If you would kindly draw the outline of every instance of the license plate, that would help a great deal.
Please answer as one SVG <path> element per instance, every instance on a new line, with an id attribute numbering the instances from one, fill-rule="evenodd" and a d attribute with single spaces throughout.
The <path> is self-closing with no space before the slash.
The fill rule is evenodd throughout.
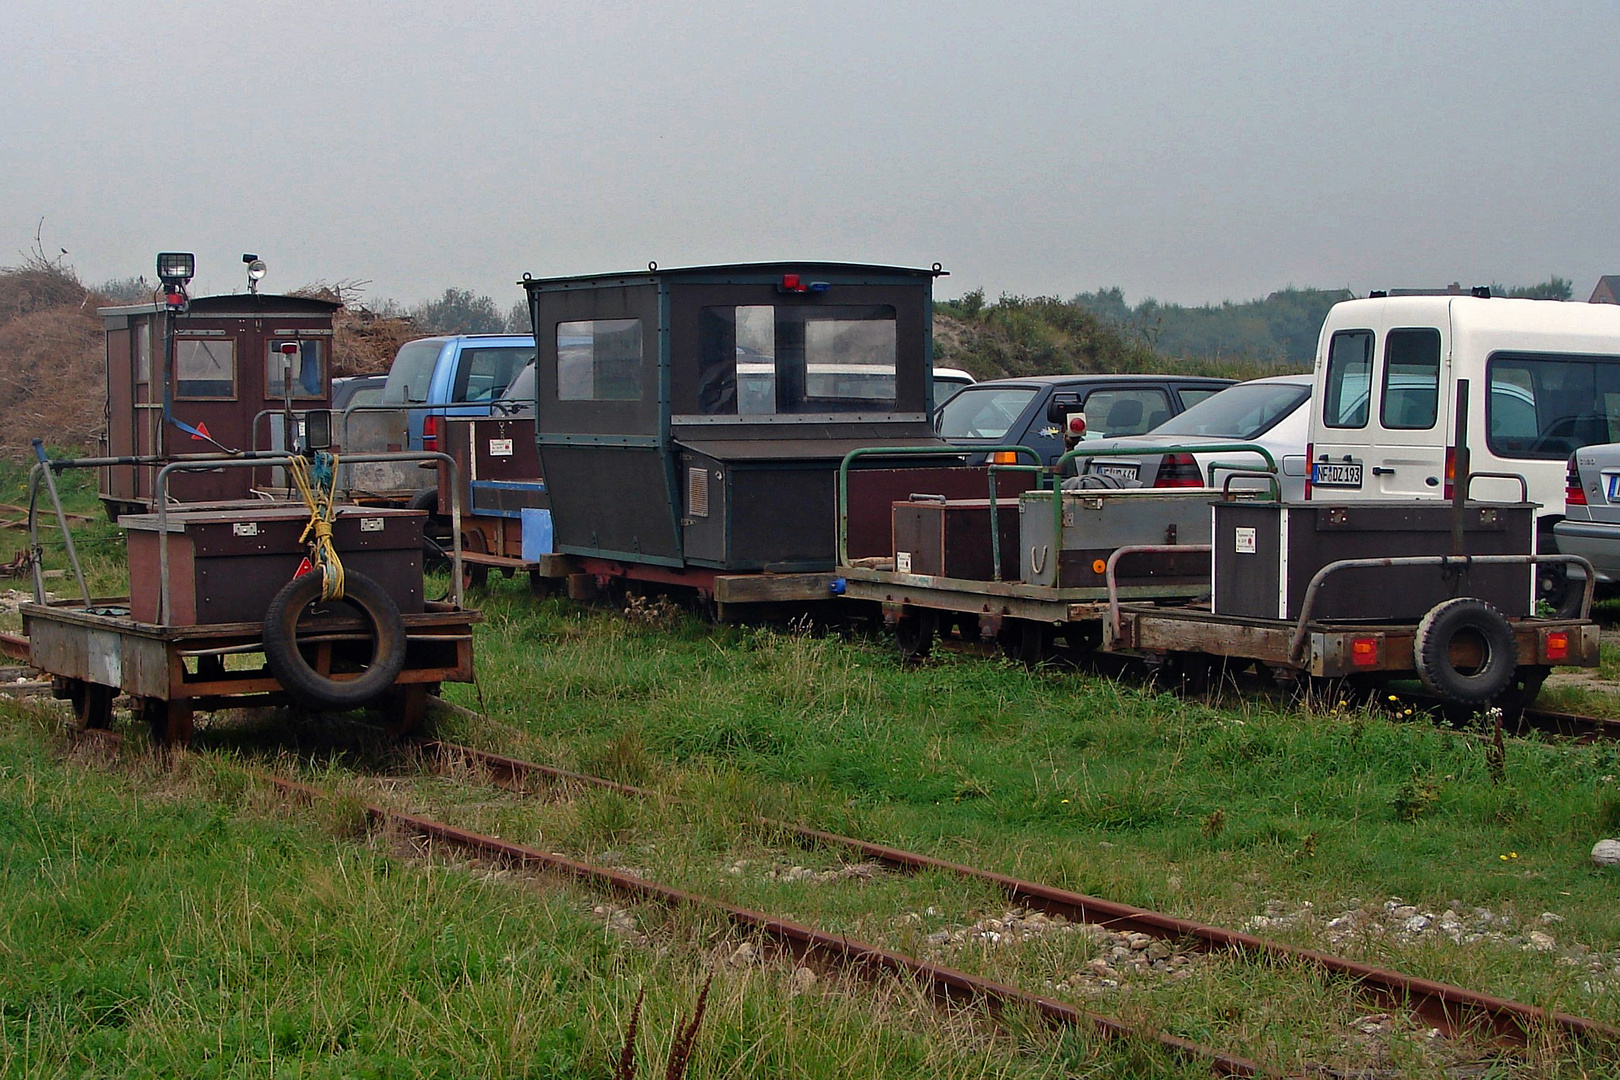
<path id="1" fill-rule="evenodd" d="M 1606 477 L 1607 483 L 1607 497 L 1610 502 L 1614 502 L 1620 499 L 1620 474 L 1611 474 Z"/>
<path id="2" fill-rule="evenodd" d="M 1347 463 L 1319 463 L 1313 463 L 1311 483 L 1316 486 L 1330 486 L 1360 488 L 1363 482 L 1363 464 L 1359 462 Z"/>
<path id="3" fill-rule="evenodd" d="M 1133 463 L 1131 464 L 1093 464 L 1092 469 L 1093 474 L 1113 477 L 1122 480 L 1136 480 L 1139 475 L 1139 464 Z"/>

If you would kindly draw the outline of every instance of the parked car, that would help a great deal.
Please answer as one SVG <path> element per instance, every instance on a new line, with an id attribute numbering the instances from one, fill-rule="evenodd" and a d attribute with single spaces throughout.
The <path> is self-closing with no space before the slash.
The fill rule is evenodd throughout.
<path id="1" fill-rule="evenodd" d="M 935 429 L 940 436 L 962 446 L 1024 445 L 1036 451 L 1044 463 L 1051 464 L 1064 452 L 1063 432 L 1077 416 L 1085 439 L 1141 434 L 1233 384 L 1235 380 L 1173 375 L 1076 374 L 1001 379 L 976 383 L 961 390 L 936 412 Z"/>
<path id="2" fill-rule="evenodd" d="M 1145 434 L 1100 442 L 1095 449 L 1134 448 L 1238 442 L 1256 443 L 1270 452 L 1276 462 L 1283 501 L 1303 501 L 1312 374 L 1262 378 L 1238 384 L 1196 404 Z M 1110 476 L 1146 487 L 1221 487 L 1226 471 L 1214 467 L 1217 462 L 1263 469 L 1263 458 L 1251 452 L 1216 452 L 1212 453 L 1180 453 L 1112 458 L 1105 455 L 1088 459 L 1084 474 Z M 1233 486 L 1246 489 L 1267 487 L 1266 481 L 1243 477 L 1233 481 Z"/>
<path id="3" fill-rule="evenodd" d="M 402 344 L 389 371 L 381 404 L 423 406 L 409 409 L 409 449 L 437 449 L 437 427 L 444 416 L 486 416 L 517 374 L 535 359 L 536 348 L 532 335 L 460 335 L 420 339 Z"/>
<path id="4" fill-rule="evenodd" d="M 965 387 L 973 384 L 975 380 L 971 374 L 961 369 L 935 367 L 933 371 L 933 384 L 934 404 L 936 411 Z"/>
<path id="5" fill-rule="evenodd" d="M 1604 443 L 1581 448 L 1568 458 L 1565 500 L 1565 518 L 1552 526 L 1559 552 L 1585 557 L 1593 564 L 1599 587 L 1611 593 L 1620 582 L 1620 443 Z"/>
<path id="6" fill-rule="evenodd" d="M 341 413 L 351 406 L 377 405 L 381 403 L 387 377 L 385 373 L 337 378 L 332 380 L 332 390 L 331 407 L 334 412 Z"/>

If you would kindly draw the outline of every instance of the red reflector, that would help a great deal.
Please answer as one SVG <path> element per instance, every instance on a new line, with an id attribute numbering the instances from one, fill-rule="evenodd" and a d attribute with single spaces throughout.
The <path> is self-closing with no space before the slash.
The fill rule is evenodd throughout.
<path id="1" fill-rule="evenodd" d="M 1353 666 L 1362 667 L 1376 666 L 1379 661 L 1379 643 L 1377 638 L 1353 638 L 1351 644 L 1351 660 Z"/>
<path id="2" fill-rule="evenodd" d="M 1452 500 L 1454 496 L 1454 487 L 1456 475 L 1456 452 L 1454 447 L 1448 446 L 1445 451 L 1443 471 L 1444 481 L 1442 494 L 1444 499 L 1448 501 Z"/>
<path id="3" fill-rule="evenodd" d="M 1544 648 L 1545 657 L 1548 661 L 1567 660 L 1569 655 L 1569 636 L 1567 632 L 1561 631 L 1554 631 L 1546 634 Z"/>
<path id="4" fill-rule="evenodd" d="M 1086 430 L 1086 421 L 1083 414 L 1072 414 L 1068 420 L 1068 429 L 1071 434 L 1078 435 L 1083 435 Z"/>

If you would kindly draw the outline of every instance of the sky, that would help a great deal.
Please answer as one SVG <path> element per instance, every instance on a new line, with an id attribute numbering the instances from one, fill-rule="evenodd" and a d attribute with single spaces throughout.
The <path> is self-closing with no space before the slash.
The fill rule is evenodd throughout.
<path id="1" fill-rule="evenodd" d="M 0 52 L 0 266 L 21 263 L 36 243 L 91 283 L 151 272 L 158 250 L 196 252 L 195 296 L 243 289 L 243 252 L 267 261 L 266 292 L 319 282 L 365 282 L 362 301 L 423 302 L 453 286 L 492 296 L 503 310 L 523 297 L 517 279 L 717 262 L 806 259 L 945 266 L 935 295 L 1070 295 L 1117 284 L 1128 298 L 1195 304 L 1255 298 L 1289 285 L 1353 289 L 1538 282 L 1560 274 L 1584 300 L 1601 274 L 1618 273 L 1620 3 L 1516 3 L 1025 2 L 726 3 L 721 0 L 443 3 L 285 0 L 227 5 L 146 0 L 12 1 Z"/>

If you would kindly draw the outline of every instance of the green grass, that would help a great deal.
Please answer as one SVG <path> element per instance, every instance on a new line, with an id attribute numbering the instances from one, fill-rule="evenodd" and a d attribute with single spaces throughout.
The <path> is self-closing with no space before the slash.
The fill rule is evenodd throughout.
<path id="1" fill-rule="evenodd" d="M 539 847 L 647 872 L 648 876 L 1046 992 L 1097 958 L 1092 944 L 1070 935 L 1010 947 L 931 943 L 929 936 L 1004 913 L 1001 897 L 936 875 L 804 877 L 843 868 L 834 853 L 799 849 L 744 823 L 754 814 L 788 818 L 1234 928 L 1274 909 L 1315 913 L 1261 932 L 1327 949 L 1325 923 L 1343 911 L 1377 911 L 1393 896 L 1430 911 L 1489 909 L 1507 930 L 1471 946 L 1388 935 L 1329 947 L 1383 965 L 1620 1024 L 1620 975 L 1593 976 L 1590 961 L 1620 948 L 1612 897 L 1620 876 L 1590 865 L 1591 843 L 1620 831 L 1620 749 L 1514 739 L 1497 783 L 1479 735 L 1383 712 L 1304 713 L 1258 702 L 1222 709 L 1092 677 L 943 652 L 922 668 L 903 668 L 886 642 L 678 621 L 665 630 L 556 600 L 534 603 L 520 582 L 495 582 L 477 640 L 480 682 L 445 694 L 484 716 L 446 721 L 447 736 L 679 794 L 682 804 L 560 788 L 520 797 L 470 771 L 447 779 L 374 745 L 344 746 L 335 726 L 216 722 L 169 768 L 131 748 L 113 761 L 62 755 L 59 737 L 14 707 L 0 730 L 0 1075 L 610 1075 L 637 989 L 648 987 L 640 1044 L 643 1076 L 661 1067 L 672 1031 L 711 969 L 719 974 L 690 1075 L 1040 1076 L 1105 1069 L 1109 1075 L 1189 1075 L 1199 1070 L 1014 1025 L 1011 1033 L 923 1008 L 901 983 L 872 996 L 828 977 L 805 989 L 790 962 L 736 963 L 737 935 L 698 916 L 632 904 L 626 934 L 604 929 L 604 894 L 428 857 L 356 825 L 360 798 L 430 813 Z M 1374 1041 L 1355 1033 L 1370 1008 L 1337 984 L 1235 960 L 1212 960 L 1178 983 L 1133 979 L 1081 1003 L 1284 1064 L 1316 1059 L 1423 1074 L 1452 1061 L 1408 1023 Z M 345 798 L 315 817 L 290 814 L 242 772 L 257 762 L 297 769 Z M 1526 1076 L 1602 1075 L 1602 1065 L 1557 1048 L 1536 1059 Z M 1531 929 L 1557 939 L 1551 953 L 1523 948 Z"/>

